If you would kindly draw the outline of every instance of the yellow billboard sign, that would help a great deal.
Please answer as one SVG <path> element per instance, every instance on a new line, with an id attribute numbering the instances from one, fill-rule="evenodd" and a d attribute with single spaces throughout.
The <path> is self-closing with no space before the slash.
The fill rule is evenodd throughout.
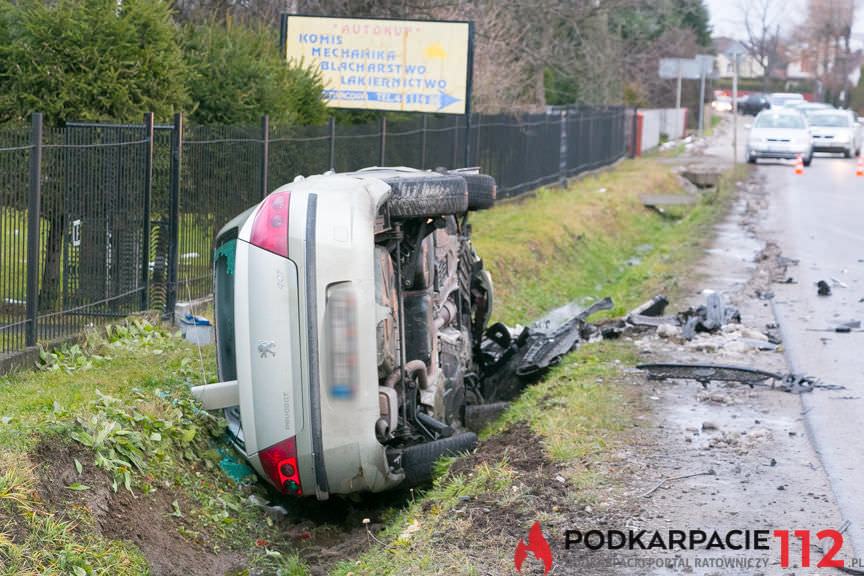
<path id="1" fill-rule="evenodd" d="M 362 19 L 288 15 L 285 36 L 287 59 L 300 61 L 320 71 L 324 84 L 323 97 L 330 107 L 379 110 L 465 114 L 470 90 L 470 73 L 473 26 L 470 22 Z"/>

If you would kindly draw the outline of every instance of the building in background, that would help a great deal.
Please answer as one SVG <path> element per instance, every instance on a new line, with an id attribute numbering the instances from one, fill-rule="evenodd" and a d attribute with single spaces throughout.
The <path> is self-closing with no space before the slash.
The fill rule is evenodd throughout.
<path id="1" fill-rule="evenodd" d="M 763 67 L 748 53 L 744 44 L 732 38 L 726 37 L 716 37 L 711 40 L 717 55 L 715 67 L 717 77 L 722 78 L 732 78 L 734 74 L 734 53 L 741 53 L 746 54 L 740 59 L 738 73 L 740 78 L 761 78 L 763 74 Z"/>

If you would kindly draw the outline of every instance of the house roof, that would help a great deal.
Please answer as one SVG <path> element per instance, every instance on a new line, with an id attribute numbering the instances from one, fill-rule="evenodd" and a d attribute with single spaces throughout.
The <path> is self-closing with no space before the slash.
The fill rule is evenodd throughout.
<path id="1" fill-rule="evenodd" d="M 734 51 L 743 52 L 744 48 L 740 42 L 732 38 L 720 36 L 722 37 L 718 37 L 712 38 L 712 43 L 715 50 L 718 54 L 727 54 Z"/>

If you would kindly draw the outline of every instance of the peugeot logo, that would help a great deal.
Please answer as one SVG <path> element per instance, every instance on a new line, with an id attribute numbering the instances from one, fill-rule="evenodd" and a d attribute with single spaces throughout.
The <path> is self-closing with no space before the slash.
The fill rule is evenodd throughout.
<path id="1" fill-rule="evenodd" d="M 258 343 L 257 347 L 259 354 L 261 358 L 265 358 L 269 355 L 275 357 L 276 355 L 275 349 L 276 343 L 272 341 L 263 341 Z"/>

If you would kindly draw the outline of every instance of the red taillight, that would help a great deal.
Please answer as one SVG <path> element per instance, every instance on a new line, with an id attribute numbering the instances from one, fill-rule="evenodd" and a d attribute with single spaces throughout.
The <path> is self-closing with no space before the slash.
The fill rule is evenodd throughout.
<path id="1" fill-rule="evenodd" d="M 254 218 L 251 232 L 250 243 L 256 246 L 284 257 L 288 257 L 288 222 L 290 198 L 290 191 L 273 193 L 264 200 Z"/>
<path id="2" fill-rule="evenodd" d="M 296 442 L 296 437 L 292 437 L 267 448 L 259 452 L 259 458 L 263 469 L 267 476 L 280 491 L 287 494 L 300 495 L 302 494 L 297 463 Z"/>

